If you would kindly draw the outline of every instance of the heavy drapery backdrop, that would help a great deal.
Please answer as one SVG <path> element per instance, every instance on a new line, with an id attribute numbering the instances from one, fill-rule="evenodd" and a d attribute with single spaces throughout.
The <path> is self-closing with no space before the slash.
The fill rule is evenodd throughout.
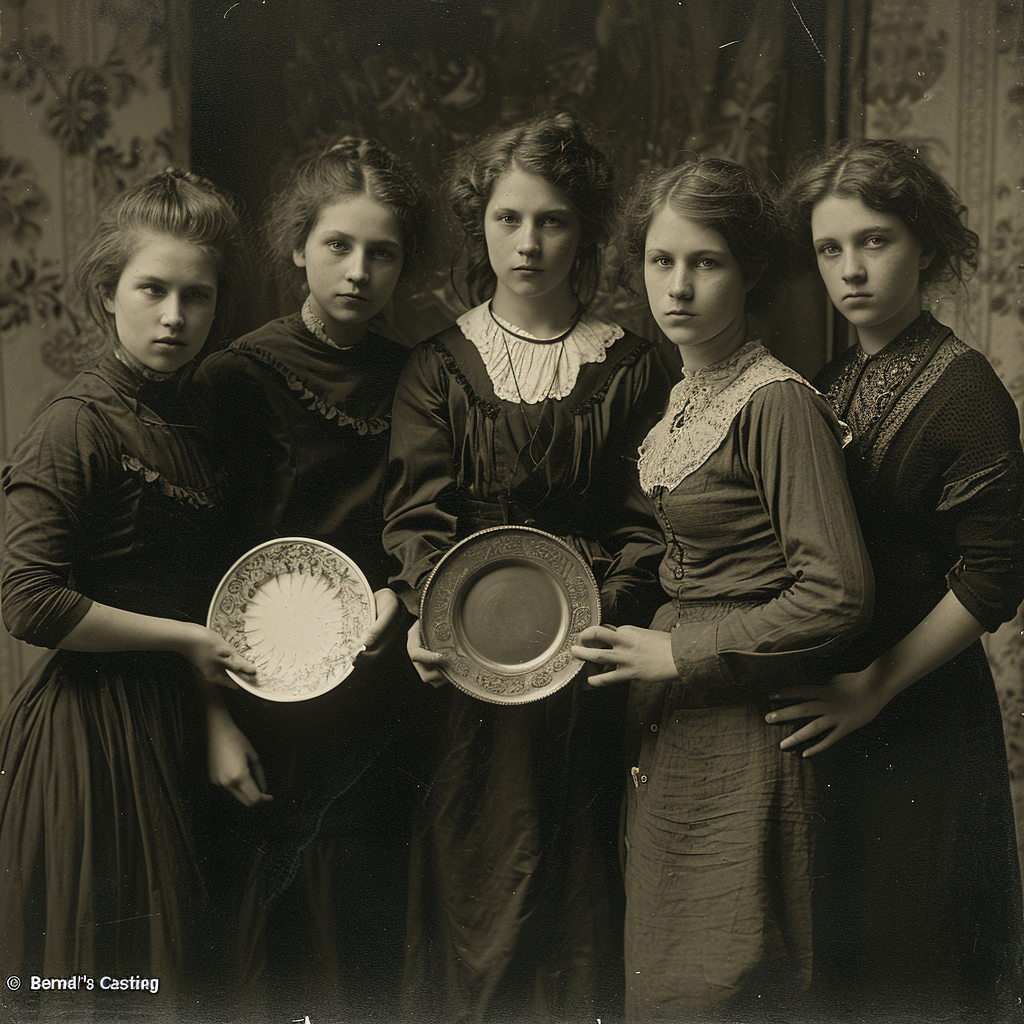
<path id="1" fill-rule="evenodd" d="M 962 194 L 983 244 L 983 264 L 967 291 L 935 298 L 936 311 L 990 358 L 1019 405 L 1024 405 L 1024 74 L 1024 0 L 528 0 L 450 3 L 425 0 L 18 0 L 4 7 L 0 65 L 0 453 L 6 457 L 31 419 L 98 342 L 67 282 L 70 260 L 100 205 L 122 185 L 171 163 L 192 166 L 239 195 L 255 228 L 265 201 L 294 157 L 342 132 L 371 133 L 415 165 L 430 186 L 438 183 L 451 150 L 500 121 L 552 108 L 572 109 L 593 126 L 596 140 L 616 160 L 624 190 L 639 171 L 693 151 L 726 156 L 780 178 L 798 153 L 845 136 L 890 136 L 920 147 Z M 777 355 L 811 375 L 846 338 L 834 326 L 815 280 L 794 283 L 763 328 Z M 447 273 L 457 240 L 438 215 L 427 274 L 403 293 L 391 326 L 407 344 L 419 340 L 461 310 Z M 1024 616 L 986 640 L 1004 707 L 1019 820 L 1024 823 Z M 253 282 L 245 300 L 240 332 L 292 307 L 297 297 L 282 283 Z M 653 330 L 640 302 L 614 286 L 616 252 L 612 247 L 601 309 L 644 333 Z M 0 703 L 5 701 L 38 652 L 5 636 L 0 639 Z"/>

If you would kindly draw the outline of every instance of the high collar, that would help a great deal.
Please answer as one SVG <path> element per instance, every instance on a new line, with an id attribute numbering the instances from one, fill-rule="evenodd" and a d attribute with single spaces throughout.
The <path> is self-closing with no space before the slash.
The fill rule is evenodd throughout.
<path id="1" fill-rule="evenodd" d="M 902 358 L 908 350 L 923 345 L 927 346 L 944 327 L 936 321 L 928 310 L 922 310 L 918 316 L 891 341 L 874 354 L 866 353 L 858 341 L 857 350 L 859 359 L 864 362 L 882 362 L 892 359 Z"/>
<path id="2" fill-rule="evenodd" d="M 150 379 L 136 368 L 127 364 L 111 349 L 105 353 L 89 371 L 104 379 L 125 399 L 135 406 L 146 406 L 170 422 L 183 422 L 190 419 L 182 391 L 183 386 L 191 377 L 194 371 L 194 362 L 190 361 L 174 372 L 158 379 Z"/>

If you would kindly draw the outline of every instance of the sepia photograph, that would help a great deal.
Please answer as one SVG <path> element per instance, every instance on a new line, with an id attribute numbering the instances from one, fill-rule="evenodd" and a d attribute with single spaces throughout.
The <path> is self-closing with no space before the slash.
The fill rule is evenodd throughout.
<path id="1" fill-rule="evenodd" d="M 1024 0 L 13 0 L 0 14 L 0 1024 L 1024 1024 Z"/>

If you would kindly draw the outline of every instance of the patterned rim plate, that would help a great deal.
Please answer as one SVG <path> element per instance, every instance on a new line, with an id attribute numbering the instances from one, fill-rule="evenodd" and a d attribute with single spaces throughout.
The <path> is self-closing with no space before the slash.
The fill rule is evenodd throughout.
<path id="1" fill-rule="evenodd" d="M 221 581 L 210 604 L 207 626 L 225 638 L 257 668 L 255 684 L 236 673 L 228 673 L 240 686 L 268 700 L 285 702 L 310 699 L 331 690 L 351 673 L 356 655 L 362 650 L 357 640 L 374 619 L 374 600 L 370 586 L 359 567 L 342 552 L 324 542 L 294 536 L 270 541 L 251 549 L 234 564 Z"/>
<path id="2" fill-rule="evenodd" d="M 529 527 L 501 526 L 478 531 L 449 550 L 431 573 L 421 597 L 421 632 L 425 648 L 448 656 L 441 669 L 453 684 L 478 699 L 501 704 L 520 704 L 549 696 L 570 681 L 583 665 L 571 656 L 570 649 L 581 630 L 600 621 L 599 593 L 589 567 L 574 550 L 557 537 Z"/>

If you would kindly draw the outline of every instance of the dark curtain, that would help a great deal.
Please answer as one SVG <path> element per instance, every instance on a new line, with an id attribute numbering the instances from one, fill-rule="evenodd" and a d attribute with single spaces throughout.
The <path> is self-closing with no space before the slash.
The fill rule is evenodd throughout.
<path id="1" fill-rule="evenodd" d="M 783 175 L 792 157 L 847 133 L 851 93 L 848 65 L 863 34 L 864 0 L 492 0 L 485 4 L 415 0 L 386 4 L 377 0 L 193 1 L 191 14 L 192 166 L 242 197 L 254 227 L 260 222 L 264 202 L 294 158 L 339 133 L 371 134 L 413 165 L 431 187 L 442 181 L 445 158 L 460 144 L 497 124 L 548 109 L 570 109 L 594 126 L 596 142 L 615 159 L 624 193 L 640 170 L 673 162 L 688 150 L 744 162 L 767 178 Z M 409 344 L 451 321 L 463 308 L 451 286 L 448 271 L 458 244 L 439 209 L 426 275 L 398 295 L 393 333 Z M 829 350 L 826 304 L 816 282 L 804 280 L 789 287 L 762 330 L 776 353 L 807 375 L 817 371 Z M 618 257 L 611 248 L 599 310 L 645 335 L 655 331 L 642 301 L 615 286 Z M 298 304 L 294 283 L 253 284 L 239 328 L 246 331 Z"/>

